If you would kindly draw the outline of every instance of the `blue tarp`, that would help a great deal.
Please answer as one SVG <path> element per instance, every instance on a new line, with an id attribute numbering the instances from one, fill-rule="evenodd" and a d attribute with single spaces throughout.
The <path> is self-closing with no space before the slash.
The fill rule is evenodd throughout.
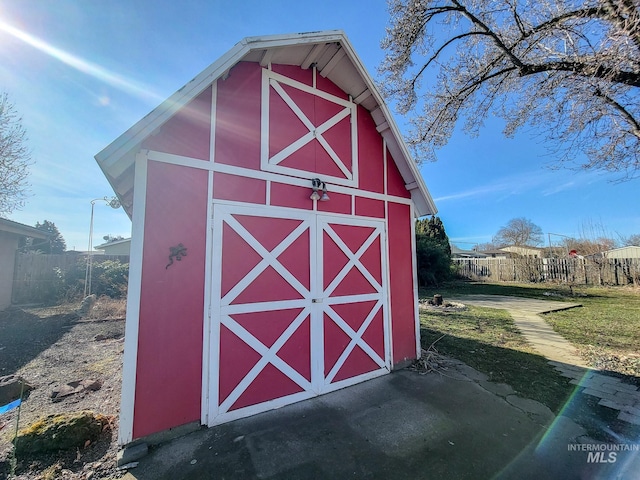
<path id="1" fill-rule="evenodd" d="M 21 403 L 21 399 L 18 399 L 14 401 L 2 406 L 0 406 L 0 414 L 3 414 L 8 412 L 13 409 L 18 407 Z"/>

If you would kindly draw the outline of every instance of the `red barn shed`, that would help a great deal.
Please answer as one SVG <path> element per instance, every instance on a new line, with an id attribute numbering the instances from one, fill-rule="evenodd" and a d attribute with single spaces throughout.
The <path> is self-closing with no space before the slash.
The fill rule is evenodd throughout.
<path id="1" fill-rule="evenodd" d="M 342 31 L 246 38 L 97 155 L 96 159 L 133 222 L 119 440 L 121 444 L 191 422 L 213 425 L 300 401 L 387 373 L 420 356 L 413 218 L 437 212 L 429 193 L 382 98 Z"/>

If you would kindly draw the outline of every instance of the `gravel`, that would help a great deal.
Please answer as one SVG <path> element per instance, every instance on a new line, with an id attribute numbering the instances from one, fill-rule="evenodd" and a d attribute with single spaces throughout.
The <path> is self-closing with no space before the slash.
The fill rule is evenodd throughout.
<path id="1" fill-rule="evenodd" d="M 15 479 L 53 478 L 66 480 L 118 478 L 125 473 L 116 471 L 117 436 L 124 330 L 124 318 L 110 316 L 103 300 L 98 318 L 81 318 L 76 313 L 78 304 L 44 308 L 13 308 L 0 313 L 0 375 L 18 374 L 35 387 L 20 408 L 19 428 L 23 429 L 43 416 L 87 410 L 114 417 L 111 428 L 106 430 L 99 439 L 84 448 L 29 458 L 18 458 Z M 7 476 L 10 470 L 11 440 L 14 435 L 18 409 L 0 416 L 0 478 Z M 52 394 L 71 382 L 98 381 L 102 385 L 98 390 L 86 389 L 52 402 Z M 112 310 L 121 316 L 123 300 L 115 301 L 119 308 Z M 93 311 L 90 317 L 97 317 Z"/>

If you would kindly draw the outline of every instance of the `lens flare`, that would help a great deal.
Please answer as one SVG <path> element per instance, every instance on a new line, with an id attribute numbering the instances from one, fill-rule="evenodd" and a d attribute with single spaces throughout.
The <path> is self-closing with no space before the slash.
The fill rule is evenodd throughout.
<path id="1" fill-rule="evenodd" d="M 111 86 L 133 95 L 155 103 L 162 101 L 163 99 L 153 92 L 148 86 L 132 81 L 121 75 L 112 72 L 94 63 L 90 62 L 61 49 L 57 48 L 41 39 L 8 24 L 0 20 L 0 30 L 44 53 L 75 69 L 80 72 L 93 77 Z"/>

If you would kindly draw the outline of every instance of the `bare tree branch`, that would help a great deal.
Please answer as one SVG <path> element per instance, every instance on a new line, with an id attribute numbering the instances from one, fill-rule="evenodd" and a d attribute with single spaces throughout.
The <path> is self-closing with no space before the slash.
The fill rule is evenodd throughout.
<path id="1" fill-rule="evenodd" d="M 26 145 L 27 141 L 26 132 L 22 125 L 22 118 L 17 114 L 14 106 L 6 93 L 1 93 L 0 98 L 0 216 L 10 213 L 23 205 L 26 198 L 28 186 L 27 179 L 31 162 L 30 152 Z"/>
<path id="2" fill-rule="evenodd" d="M 548 145 L 559 154 L 559 161 L 577 160 L 583 152 L 588 161 L 581 160 L 583 167 L 619 172 L 629 178 L 640 172 L 640 138 L 637 134 L 640 120 L 640 4 L 635 0 L 495 0 L 489 4 L 484 0 L 389 0 L 392 17 L 383 46 L 388 52 L 380 69 L 384 76 L 383 93 L 398 102 L 400 112 L 414 111 L 414 130 L 408 140 L 426 158 L 434 158 L 434 148 L 446 144 L 459 119 L 464 119 L 465 129 L 476 135 L 489 114 L 499 114 L 507 121 L 506 134 L 512 134 L 524 125 L 531 125 L 546 136 Z"/>
<path id="3" fill-rule="evenodd" d="M 576 75 L 605 79 L 615 83 L 619 83 L 635 87 L 640 87 L 640 73 L 626 72 L 621 71 L 601 65 L 593 65 L 577 61 L 558 61 L 535 65 L 523 65 L 519 70 L 521 76 L 532 75 L 539 73 L 551 71 L 563 71 L 570 72 Z"/>

